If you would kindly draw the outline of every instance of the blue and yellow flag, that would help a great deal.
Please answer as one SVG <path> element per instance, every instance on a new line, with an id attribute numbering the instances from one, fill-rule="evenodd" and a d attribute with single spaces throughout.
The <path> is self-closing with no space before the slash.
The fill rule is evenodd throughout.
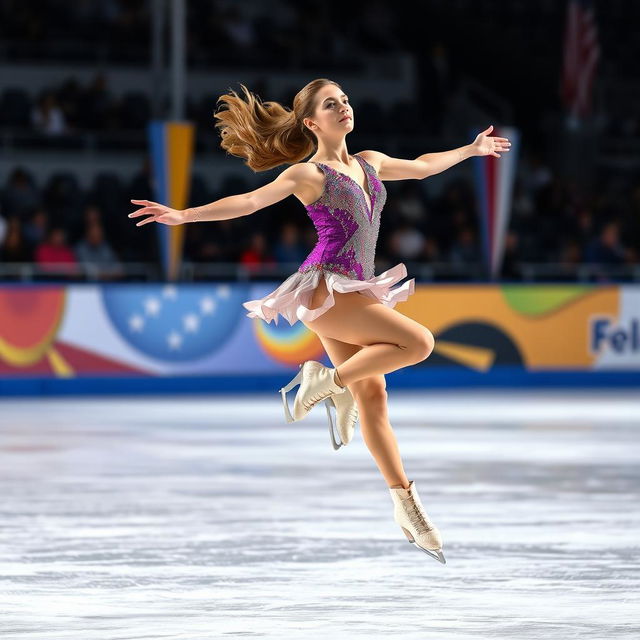
<path id="1" fill-rule="evenodd" d="M 148 131 L 151 153 L 152 170 L 155 201 L 176 209 L 185 209 L 189 199 L 189 191 L 191 180 L 191 171 L 194 148 L 194 138 L 195 126 L 193 122 L 179 121 L 151 121 L 148 126 Z M 157 223 L 160 255 L 164 270 L 165 278 L 172 281 L 177 278 L 182 257 L 185 229 L 184 225 L 171 226 Z"/>

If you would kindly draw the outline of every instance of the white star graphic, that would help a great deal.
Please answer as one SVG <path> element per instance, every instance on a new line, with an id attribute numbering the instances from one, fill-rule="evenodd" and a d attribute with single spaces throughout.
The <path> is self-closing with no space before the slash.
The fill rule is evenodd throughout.
<path id="1" fill-rule="evenodd" d="M 217 287 L 217 293 L 220 297 L 224 298 L 228 298 L 230 294 L 231 291 L 230 286 L 225 284 L 222 284 Z"/>
<path id="2" fill-rule="evenodd" d="M 200 307 L 203 314 L 207 315 L 211 315 L 215 308 L 215 301 L 210 297 L 208 296 L 201 299 L 200 303 Z"/>
<path id="3" fill-rule="evenodd" d="M 138 314 L 133 314 L 129 319 L 129 326 L 131 330 L 137 332 L 141 332 L 144 326 L 145 321 L 144 317 Z"/>
<path id="4" fill-rule="evenodd" d="M 164 298 L 175 300 L 177 296 L 177 288 L 175 285 L 169 284 L 163 288 L 162 294 Z"/>
<path id="5" fill-rule="evenodd" d="M 160 309 L 160 301 L 156 298 L 151 297 L 146 299 L 144 304 L 147 315 L 151 315 L 156 316 Z"/>
<path id="6" fill-rule="evenodd" d="M 195 314 L 188 314 L 183 317 L 183 325 L 186 332 L 196 333 L 198 330 L 200 322 L 200 318 Z"/>
<path id="7" fill-rule="evenodd" d="M 179 349 L 182 343 L 182 338 L 180 334 L 176 331 L 172 331 L 167 337 L 167 341 L 170 349 L 172 350 Z"/>

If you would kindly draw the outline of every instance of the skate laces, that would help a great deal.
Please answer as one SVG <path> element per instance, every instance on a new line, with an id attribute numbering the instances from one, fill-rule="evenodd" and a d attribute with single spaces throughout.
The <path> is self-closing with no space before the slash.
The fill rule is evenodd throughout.
<path id="1" fill-rule="evenodd" d="M 305 405 L 303 405 L 306 410 L 310 410 L 318 402 L 329 395 L 331 395 L 331 392 L 323 394 L 319 394 L 310 398 L 310 402 Z"/>
<path id="2" fill-rule="evenodd" d="M 308 411 L 320 401 L 325 398 L 335 393 L 330 390 L 324 393 L 319 393 L 309 398 L 307 403 L 303 404 L 303 407 Z M 320 369 L 320 367 L 315 367 L 316 371 Z M 338 386 L 332 379 L 332 383 L 337 386 Z"/>
<path id="3" fill-rule="evenodd" d="M 422 508 L 413 497 L 410 497 L 402 502 L 405 507 L 411 524 L 418 527 L 424 527 L 427 532 L 432 530 L 434 526 Z"/>

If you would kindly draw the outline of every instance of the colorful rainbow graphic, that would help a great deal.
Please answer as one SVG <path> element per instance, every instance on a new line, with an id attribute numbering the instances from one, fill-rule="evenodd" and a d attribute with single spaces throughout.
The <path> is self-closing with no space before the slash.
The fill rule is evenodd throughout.
<path id="1" fill-rule="evenodd" d="M 282 323 L 279 327 L 272 323 L 267 323 L 257 318 L 252 320 L 254 325 L 255 339 L 261 349 L 274 361 L 287 366 L 295 366 L 307 360 L 317 360 L 322 362 L 327 359 L 323 346 L 316 334 L 308 330 L 300 321 L 291 326 Z"/>

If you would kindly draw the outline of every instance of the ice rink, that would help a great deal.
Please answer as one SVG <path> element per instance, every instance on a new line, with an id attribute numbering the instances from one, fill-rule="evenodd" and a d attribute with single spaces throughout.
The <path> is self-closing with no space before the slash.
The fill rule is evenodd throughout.
<path id="1" fill-rule="evenodd" d="M 352 443 L 334 452 L 330 444 L 324 406 L 318 405 L 304 421 L 286 424 L 279 392 L 267 395 L 76 398 L 18 398 L 1 400 L 0 625 L 2 639 L 79 640 L 253 638 L 396 638 L 424 640 L 640 638 L 640 394 L 636 391 L 503 391 L 485 390 L 389 391 L 389 412 L 409 479 L 414 479 L 426 510 L 442 533 L 446 566 L 411 545 L 393 519 L 390 492 L 362 439 L 359 423 Z"/>

